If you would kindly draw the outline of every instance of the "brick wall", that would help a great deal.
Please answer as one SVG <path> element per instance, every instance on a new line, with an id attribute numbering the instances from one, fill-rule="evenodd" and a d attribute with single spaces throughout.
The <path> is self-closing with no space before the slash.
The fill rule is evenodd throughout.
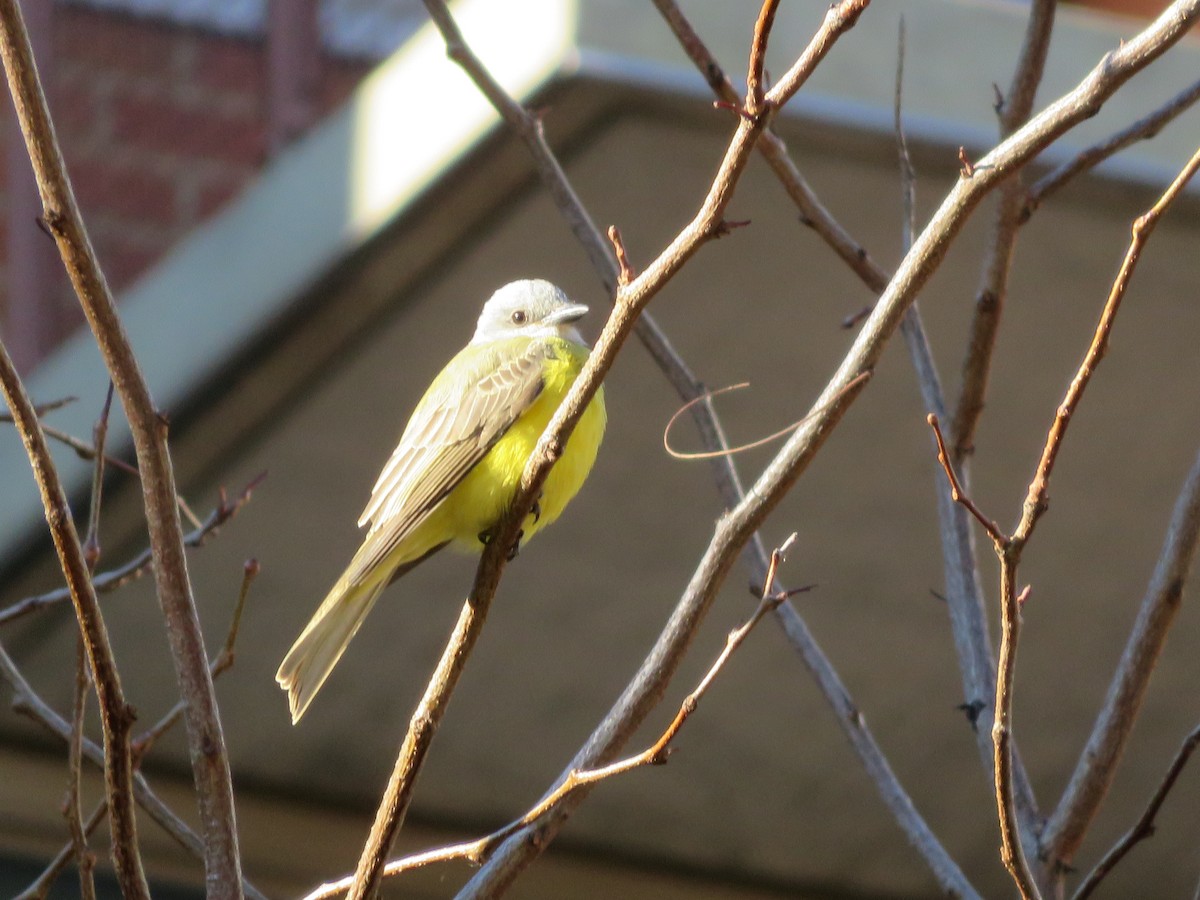
<path id="1" fill-rule="evenodd" d="M 49 63 L 42 65 L 42 76 L 79 203 L 108 280 L 117 291 L 131 283 L 186 233 L 240 192 L 268 159 L 266 55 L 263 41 L 230 37 L 165 22 L 78 7 L 55 5 L 49 36 Z M 324 58 L 320 64 L 319 108 L 325 113 L 341 103 L 370 67 L 367 63 Z M 57 338 L 82 321 L 64 278 L 51 260 L 51 308 L 38 313 Z M 9 175 L 0 167 L 0 314 L 7 304 Z M 4 129 L 16 127 L 10 112 L 3 120 Z M 26 352 L 23 368 L 29 368 L 33 358 Z"/>

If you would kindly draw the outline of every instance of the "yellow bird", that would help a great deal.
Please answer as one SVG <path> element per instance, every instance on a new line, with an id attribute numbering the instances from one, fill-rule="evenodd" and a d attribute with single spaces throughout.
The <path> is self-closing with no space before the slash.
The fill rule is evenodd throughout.
<path id="1" fill-rule="evenodd" d="M 480 552 L 510 505 L 537 441 L 591 352 L 574 325 L 589 309 L 572 301 L 557 287 L 543 280 L 521 280 L 502 287 L 484 304 L 472 341 L 447 364 L 420 399 L 357 524 L 370 525 L 363 543 L 283 660 L 275 679 L 288 694 L 293 724 L 301 718 L 386 585 L 449 544 Z M 605 430 L 606 414 L 602 388 L 590 403 L 545 482 L 541 496 L 523 526 L 523 541 L 557 518 L 589 475 Z"/>

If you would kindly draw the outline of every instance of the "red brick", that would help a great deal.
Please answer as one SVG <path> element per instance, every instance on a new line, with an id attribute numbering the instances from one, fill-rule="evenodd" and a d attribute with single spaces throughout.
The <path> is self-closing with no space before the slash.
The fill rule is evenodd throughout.
<path id="1" fill-rule="evenodd" d="M 130 219 L 143 224 L 174 224 L 178 218 L 178 210 L 176 186 L 170 179 L 139 167 L 109 159 L 68 159 L 68 165 L 78 201 L 86 217 L 102 214 Z"/>
<path id="2" fill-rule="evenodd" d="M 193 79 L 196 84 L 218 91 L 253 95 L 258 98 L 265 96 L 266 74 L 266 55 L 263 43 L 220 36 L 202 36 L 197 41 L 195 52 Z"/>
<path id="3" fill-rule="evenodd" d="M 112 70 L 129 74 L 163 77 L 170 72 L 174 58 L 181 44 L 192 39 L 190 32 L 158 22 L 117 13 L 59 5 L 54 18 L 54 52 L 56 60 L 74 62 L 94 70 Z"/>
<path id="4" fill-rule="evenodd" d="M 264 162 L 266 144 L 265 127 L 261 121 L 245 116 L 232 115 L 206 104 L 194 101 L 176 101 L 161 97 L 142 96 L 131 91 L 114 98 L 113 119 L 113 134 L 117 142 L 160 154 L 223 161 L 256 167 Z"/>

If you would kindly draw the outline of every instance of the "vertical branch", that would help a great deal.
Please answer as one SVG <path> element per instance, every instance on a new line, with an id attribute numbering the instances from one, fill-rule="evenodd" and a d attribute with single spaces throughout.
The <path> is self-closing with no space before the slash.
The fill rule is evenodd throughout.
<path id="1" fill-rule="evenodd" d="M 205 840 L 206 877 L 210 896 L 240 898 L 242 891 L 232 786 L 225 744 L 187 568 L 172 465 L 167 445 L 165 418 L 158 412 L 116 311 L 115 304 L 86 232 L 66 173 L 17 0 L 0 0 L 0 53 L 41 196 L 45 220 L 56 241 L 66 269 L 114 383 L 130 425 L 141 476 L 157 591 L 181 693 L 188 705 L 187 722 L 190 755 Z"/>
<path id="2" fill-rule="evenodd" d="M 112 854 L 123 893 L 128 898 L 149 898 L 149 894 L 139 854 L 132 785 L 133 775 L 129 740 L 134 714 L 125 699 L 103 619 L 71 513 L 35 410 L 4 346 L 0 342 L 0 387 L 30 459 L 60 564 L 71 595 L 99 701 L 104 738 L 104 762 L 106 793 L 112 814 Z"/>
<path id="3" fill-rule="evenodd" d="M 87 695 L 90 685 L 86 650 L 81 636 L 78 642 L 74 700 L 68 756 L 69 779 L 66 806 L 66 816 L 77 865 L 82 900 L 96 900 L 93 873 L 96 858 L 88 848 L 87 838 L 89 830 L 83 819 L 81 789 L 82 773 L 82 745 Z M 105 464 L 105 448 L 113 391 L 110 382 L 103 408 L 93 431 L 93 443 L 95 454 L 87 533 L 82 550 L 94 591 L 94 572 L 100 556 L 99 523 L 102 501 Z"/>
<path id="4" fill-rule="evenodd" d="M 65 814 L 77 864 L 81 897 L 85 900 L 95 900 L 95 887 L 93 875 L 95 857 L 89 849 L 87 841 L 88 829 L 83 817 L 81 788 L 82 776 L 82 743 L 87 696 L 90 685 L 86 650 L 82 638 L 77 641 L 77 655 L 68 761 L 69 774 Z"/>
<path id="5" fill-rule="evenodd" d="M 994 717 L 995 671 L 975 551 L 967 517 L 973 506 L 952 477 L 949 481 L 936 478 L 935 489 L 947 599 L 965 697 L 965 705 L 987 777 L 994 782 L 996 772 L 993 733 Z M 945 416 L 945 401 L 941 382 L 923 324 L 918 302 L 912 303 L 900 325 L 928 415 L 935 423 Z M 904 252 L 911 247 L 915 225 L 915 179 L 901 118 L 902 81 L 905 42 L 904 21 L 901 17 L 894 109 L 894 125 L 897 137 L 904 215 Z M 1012 753 L 1016 813 L 1025 844 L 1034 845 L 1039 815 L 1031 784 L 1014 746 Z M 948 463 L 945 451 L 935 428 L 939 460 L 944 467 Z M 993 525 L 988 534 L 1000 534 Z"/>
<path id="6" fill-rule="evenodd" d="M 970 334 L 967 356 L 963 364 L 963 383 L 951 428 L 955 462 L 960 468 L 973 449 L 974 434 L 984 405 L 996 338 L 1007 293 L 1008 279 L 1025 198 L 1019 175 L 1000 186 L 992 229 L 988 239 Z M 1057 0 L 1032 0 L 1025 36 L 1008 94 L 997 99 L 1001 139 L 1006 138 L 1028 121 L 1049 48 Z"/>

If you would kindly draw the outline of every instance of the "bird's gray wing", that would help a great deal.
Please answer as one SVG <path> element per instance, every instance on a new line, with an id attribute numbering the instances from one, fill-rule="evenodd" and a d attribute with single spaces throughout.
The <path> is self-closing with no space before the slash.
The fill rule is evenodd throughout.
<path id="1" fill-rule="evenodd" d="M 533 341 L 515 349 L 510 342 L 482 351 L 478 348 L 468 348 L 446 366 L 419 403 L 399 443 L 379 477 L 358 524 L 371 524 L 366 538 L 343 577 L 351 584 L 362 580 L 425 520 L 541 393 L 545 344 Z"/>

